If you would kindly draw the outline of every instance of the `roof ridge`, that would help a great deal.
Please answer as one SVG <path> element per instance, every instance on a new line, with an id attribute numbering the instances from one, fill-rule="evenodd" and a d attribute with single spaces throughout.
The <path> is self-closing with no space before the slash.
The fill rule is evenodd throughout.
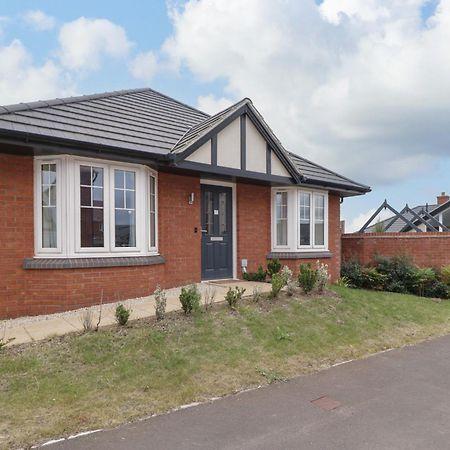
<path id="1" fill-rule="evenodd" d="M 25 102 L 8 105 L 0 105 L 0 115 L 19 111 L 30 110 L 42 107 L 60 105 L 80 102 L 84 101 L 123 95 L 148 91 L 152 89 L 149 88 L 137 88 L 133 89 L 128 89 L 104 92 L 100 93 L 66 97 L 62 98 L 57 98 L 46 100 L 41 100 L 30 102 Z"/>
<path id="2" fill-rule="evenodd" d="M 305 161 L 330 173 L 331 173 L 352 183 L 360 186 L 365 188 L 369 188 L 370 190 L 370 186 L 360 183 L 345 176 L 331 170 L 306 158 L 305 158 L 290 151 L 288 151 L 289 154 L 295 158 L 297 158 Z"/>

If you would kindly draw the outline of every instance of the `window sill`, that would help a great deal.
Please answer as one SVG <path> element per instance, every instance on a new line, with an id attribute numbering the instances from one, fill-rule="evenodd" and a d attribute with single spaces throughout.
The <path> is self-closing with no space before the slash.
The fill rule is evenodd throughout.
<path id="1" fill-rule="evenodd" d="M 294 252 L 290 251 L 277 251 L 271 252 L 266 255 L 267 259 L 275 259 L 275 258 L 287 260 L 288 259 L 319 259 L 330 258 L 334 256 L 330 251 L 326 250 L 318 250 L 316 251 L 298 251 Z"/>
<path id="2" fill-rule="evenodd" d="M 143 266 L 162 264 L 165 263 L 165 258 L 159 255 L 153 256 L 118 257 L 101 257 L 79 258 L 29 258 L 23 260 L 23 269 L 68 269 L 91 268 L 120 267 Z"/>

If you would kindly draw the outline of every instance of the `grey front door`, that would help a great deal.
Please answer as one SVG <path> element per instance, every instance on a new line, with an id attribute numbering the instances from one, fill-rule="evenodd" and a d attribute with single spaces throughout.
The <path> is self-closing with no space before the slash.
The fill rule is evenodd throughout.
<path id="1" fill-rule="evenodd" d="M 202 236 L 202 279 L 206 280 L 211 279 L 219 279 L 232 278 L 233 273 L 232 228 L 232 189 L 229 187 L 201 184 L 201 214 Z"/>

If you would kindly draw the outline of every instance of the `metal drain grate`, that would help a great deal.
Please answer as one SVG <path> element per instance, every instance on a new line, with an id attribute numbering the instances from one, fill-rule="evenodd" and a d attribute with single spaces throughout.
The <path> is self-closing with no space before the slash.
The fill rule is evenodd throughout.
<path id="1" fill-rule="evenodd" d="M 341 406 L 340 402 L 328 396 L 324 395 L 314 400 L 311 400 L 311 403 L 320 408 L 324 410 L 329 411 L 333 410 Z"/>

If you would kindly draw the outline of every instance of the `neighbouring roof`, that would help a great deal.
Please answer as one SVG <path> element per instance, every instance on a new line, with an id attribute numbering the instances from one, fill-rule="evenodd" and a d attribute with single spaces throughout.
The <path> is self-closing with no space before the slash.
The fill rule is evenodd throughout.
<path id="1" fill-rule="evenodd" d="M 14 136 L 25 136 L 30 139 L 51 140 L 70 144 L 98 146 L 116 149 L 123 152 L 130 151 L 140 152 L 151 155 L 161 155 L 182 156 L 183 152 L 232 115 L 244 107 L 255 116 L 278 149 L 282 158 L 303 183 L 335 187 L 356 193 L 364 193 L 370 191 L 369 187 L 349 179 L 286 150 L 248 98 L 242 100 L 215 115 L 211 116 L 174 99 L 149 88 L 143 88 L 97 94 L 4 106 L 0 106 L 0 134 Z"/>
<path id="2" fill-rule="evenodd" d="M 416 214 L 421 215 L 419 214 L 423 209 L 434 216 L 435 210 L 440 206 L 436 204 L 428 204 L 426 205 L 419 205 L 411 208 Z M 385 231 L 392 232 L 401 232 L 405 228 L 406 224 L 404 220 L 397 218 L 389 228 L 389 229 Z M 384 229 L 394 218 L 394 214 L 388 218 L 384 220 L 378 222 L 370 226 L 365 229 L 365 233 L 374 233 L 378 224 L 382 224 Z M 414 223 L 418 224 L 418 222 L 410 212 L 403 212 L 402 215 L 408 220 Z M 449 207 L 449 205 L 446 206 Z"/>

